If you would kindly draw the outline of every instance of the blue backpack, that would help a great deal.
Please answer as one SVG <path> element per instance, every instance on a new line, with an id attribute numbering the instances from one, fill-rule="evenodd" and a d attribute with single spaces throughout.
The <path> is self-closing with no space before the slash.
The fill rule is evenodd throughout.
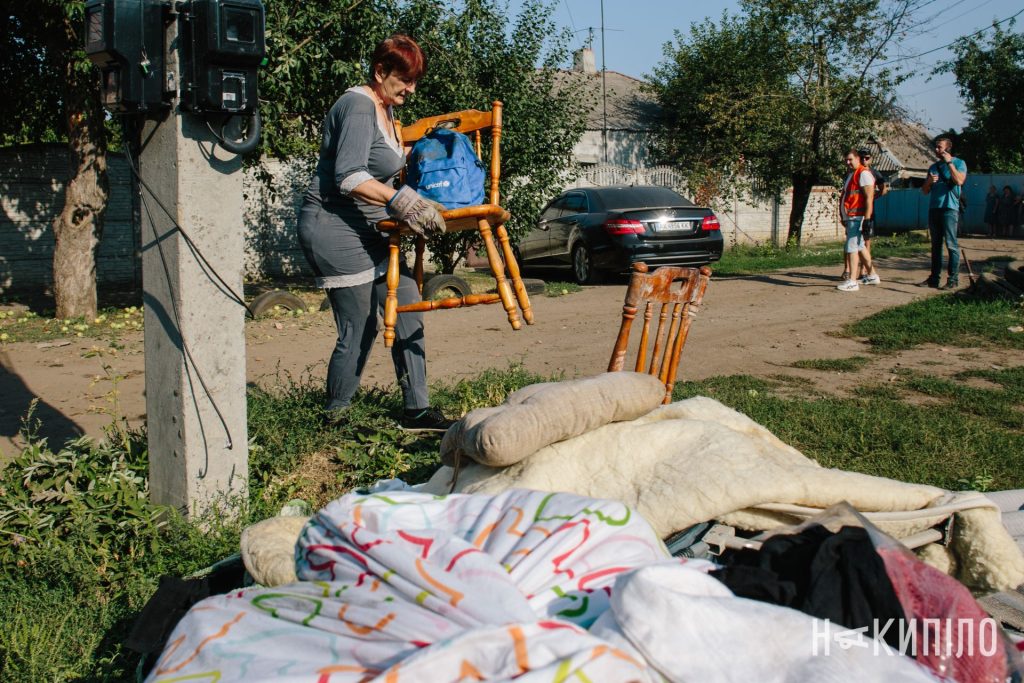
<path id="1" fill-rule="evenodd" d="M 436 129 L 416 142 L 407 159 L 406 184 L 428 199 L 439 202 L 449 209 L 460 208 L 484 203 L 485 170 L 483 164 L 476 155 L 472 144 L 466 135 L 447 129 Z"/>

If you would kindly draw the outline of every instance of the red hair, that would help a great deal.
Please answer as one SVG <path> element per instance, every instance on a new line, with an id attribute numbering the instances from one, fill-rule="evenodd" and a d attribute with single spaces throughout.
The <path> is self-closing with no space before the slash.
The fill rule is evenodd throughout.
<path id="1" fill-rule="evenodd" d="M 394 34 L 377 45 L 371 57 L 370 64 L 371 80 L 379 65 L 385 76 L 393 72 L 403 79 L 416 81 L 426 72 L 426 59 L 419 45 L 409 36 L 402 34 Z"/>

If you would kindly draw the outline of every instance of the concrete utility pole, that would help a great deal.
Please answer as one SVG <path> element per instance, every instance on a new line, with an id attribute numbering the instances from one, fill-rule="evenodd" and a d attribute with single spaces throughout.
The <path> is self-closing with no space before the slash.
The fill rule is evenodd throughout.
<path id="1" fill-rule="evenodd" d="M 190 516 L 247 493 L 248 458 L 246 416 L 244 309 L 216 276 L 241 295 L 243 266 L 242 159 L 215 146 L 215 138 L 201 117 L 179 111 L 176 97 L 170 110 L 160 120 L 147 120 L 142 129 L 140 154 L 143 284 L 145 311 L 145 372 L 151 496 L 155 503 L 171 505 Z M 172 49 L 167 55 L 168 83 L 178 84 L 177 57 Z M 175 25 L 170 25 L 167 45 L 177 45 Z M 191 247 L 175 223 L 192 241 Z"/>

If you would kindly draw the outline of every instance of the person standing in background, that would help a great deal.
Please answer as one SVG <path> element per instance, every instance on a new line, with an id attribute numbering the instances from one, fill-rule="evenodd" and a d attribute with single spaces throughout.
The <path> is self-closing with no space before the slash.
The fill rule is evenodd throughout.
<path id="1" fill-rule="evenodd" d="M 836 287 L 843 292 L 857 291 L 859 287 L 858 281 L 853 278 L 857 275 L 861 260 L 863 259 L 865 276 L 859 280 L 864 284 L 878 284 L 881 280 L 875 272 L 869 255 L 865 251 L 864 237 L 862 231 L 862 223 L 873 218 L 875 179 L 867 167 L 861 164 L 858 150 L 850 148 L 845 157 L 845 164 L 850 171 L 844 182 L 840 203 L 840 209 L 846 230 L 846 242 L 844 251 L 849 259 L 848 271 L 849 277 Z"/>
<path id="2" fill-rule="evenodd" d="M 921 189 L 922 193 L 929 196 L 928 224 L 931 241 L 931 269 L 929 277 L 918 286 L 939 288 L 943 258 L 942 249 L 944 243 L 948 253 L 947 281 L 944 289 L 955 289 L 958 285 L 959 262 L 960 256 L 957 233 L 962 188 L 967 176 L 967 167 L 965 162 L 951 154 L 952 142 L 949 137 L 941 137 L 935 140 L 934 150 L 938 160 L 931 165 L 925 182 Z"/>
<path id="3" fill-rule="evenodd" d="M 996 210 L 999 201 L 999 197 L 995 185 L 990 185 L 985 199 L 984 222 L 988 229 L 988 234 L 991 238 L 995 236 L 996 220 Z"/>
<path id="4" fill-rule="evenodd" d="M 1014 231 L 1016 220 L 1016 216 L 1019 207 L 1011 187 L 1007 185 L 1003 189 L 1001 196 L 999 196 L 995 212 L 996 226 L 996 236 L 1005 237 L 1011 236 Z"/>

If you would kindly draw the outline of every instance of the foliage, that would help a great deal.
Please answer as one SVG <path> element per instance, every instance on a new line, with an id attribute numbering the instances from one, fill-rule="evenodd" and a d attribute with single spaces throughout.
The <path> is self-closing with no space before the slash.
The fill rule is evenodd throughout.
<path id="1" fill-rule="evenodd" d="M 742 0 L 738 17 L 724 12 L 720 20 L 691 25 L 688 33 L 676 31 L 674 43 L 665 44 L 663 61 L 654 69 L 651 90 L 662 106 L 663 132 L 656 141 L 656 152 L 681 168 L 699 204 L 713 200 L 733 188 L 741 188 L 757 197 L 772 197 L 788 187 L 794 187 L 788 239 L 799 243 L 806 206 L 813 184 L 838 182 L 843 152 L 864 137 L 874 123 L 891 115 L 894 89 L 904 75 L 884 66 L 885 56 L 910 26 L 910 13 L 921 0 Z"/>
<path id="2" fill-rule="evenodd" d="M 999 348 L 1024 349 L 1024 335 L 1009 332 L 1008 327 L 1021 324 L 1024 313 L 1020 307 L 1001 300 L 988 301 L 964 298 L 950 294 L 931 297 L 893 308 L 887 309 L 847 326 L 844 332 L 852 336 L 865 337 L 874 349 L 881 351 L 901 350 L 928 343 L 962 346 L 972 346 L 982 342 Z"/>
<path id="3" fill-rule="evenodd" d="M 45 440 L 32 438 L 32 413 L 26 419 L 29 445 L 0 472 L 0 498 L 4 501 L 0 511 L 0 568 L 26 567 L 54 554 L 55 547 L 70 544 L 83 547 L 97 574 L 115 580 L 117 568 L 155 550 L 156 533 L 162 525 L 160 517 L 165 511 L 148 503 L 147 460 L 144 439 L 138 432 L 122 430 L 121 439 L 97 444 L 84 437 L 69 442 L 57 452 L 49 451 Z"/>
<path id="4" fill-rule="evenodd" d="M 527 0 L 513 22 L 508 19 L 506 7 L 495 0 L 472 0 L 453 6 L 426 0 L 369 0 L 365 2 L 329 0 L 328 5 L 270 0 L 267 5 L 268 45 L 272 63 L 261 79 L 261 106 L 265 121 L 264 153 L 280 157 L 312 157 L 319 148 L 319 129 L 325 113 L 344 89 L 367 82 L 366 62 L 377 42 L 396 31 L 407 32 L 421 44 L 428 59 L 428 69 L 410 103 L 397 113 L 406 124 L 422 117 L 466 109 L 490 109 L 495 99 L 504 102 L 504 125 L 501 141 L 502 172 L 500 194 L 514 219 L 507 225 L 514 239 L 527 230 L 547 199 L 569 179 L 565 172 L 572 170 L 572 149 L 583 131 L 584 105 L 573 88 L 555 88 L 556 67 L 567 59 L 568 34 L 557 30 L 551 18 L 552 8 L 539 0 Z M 457 233 L 438 237 L 431 241 L 431 255 L 441 272 L 451 273 L 474 234 Z"/>
<path id="5" fill-rule="evenodd" d="M 4 97 L 0 101 L 0 145 L 38 142 L 68 141 L 69 175 L 65 184 L 64 206 L 53 222 L 54 248 L 53 289 L 60 317 L 94 316 L 96 311 L 95 253 L 102 231 L 102 220 L 107 201 L 107 178 L 106 167 L 107 137 L 105 120 L 100 104 L 98 72 L 85 55 L 80 29 L 84 21 L 85 0 L 39 0 L 32 3 L 4 0 L 0 23 L 0 73 L 6 86 Z"/>
<path id="6" fill-rule="evenodd" d="M 62 124 L 64 89 L 67 85 L 65 71 L 69 58 L 75 60 L 76 67 L 87 73 L 91 66 L 80 49 L 68 40 L 65 22 L 82 16 L 85 0 L 43 0 L 31 3 L 4 0 L 0 23 L 0 81 L 8 85 L 0 104 L 0 145 L 66 140 L 67 132 Z"/>
<path id="7" fill-rule="evenodd" d="M 991 173 L 1024 173 L 1024 149 L 1020 143 L 1024 138 L 1024 33 L 1015 32 L 1012 20 L 1005 29 L 995 24 L 986 44 L 981 36 L 973 35 L 959 39 L 952 48 L 955 57 L 939 65 L 935 73 L 953 73 L 968 117 L 967 125 L 959 137 L 956 153 L 966 160 L 970 168 Z"/>

